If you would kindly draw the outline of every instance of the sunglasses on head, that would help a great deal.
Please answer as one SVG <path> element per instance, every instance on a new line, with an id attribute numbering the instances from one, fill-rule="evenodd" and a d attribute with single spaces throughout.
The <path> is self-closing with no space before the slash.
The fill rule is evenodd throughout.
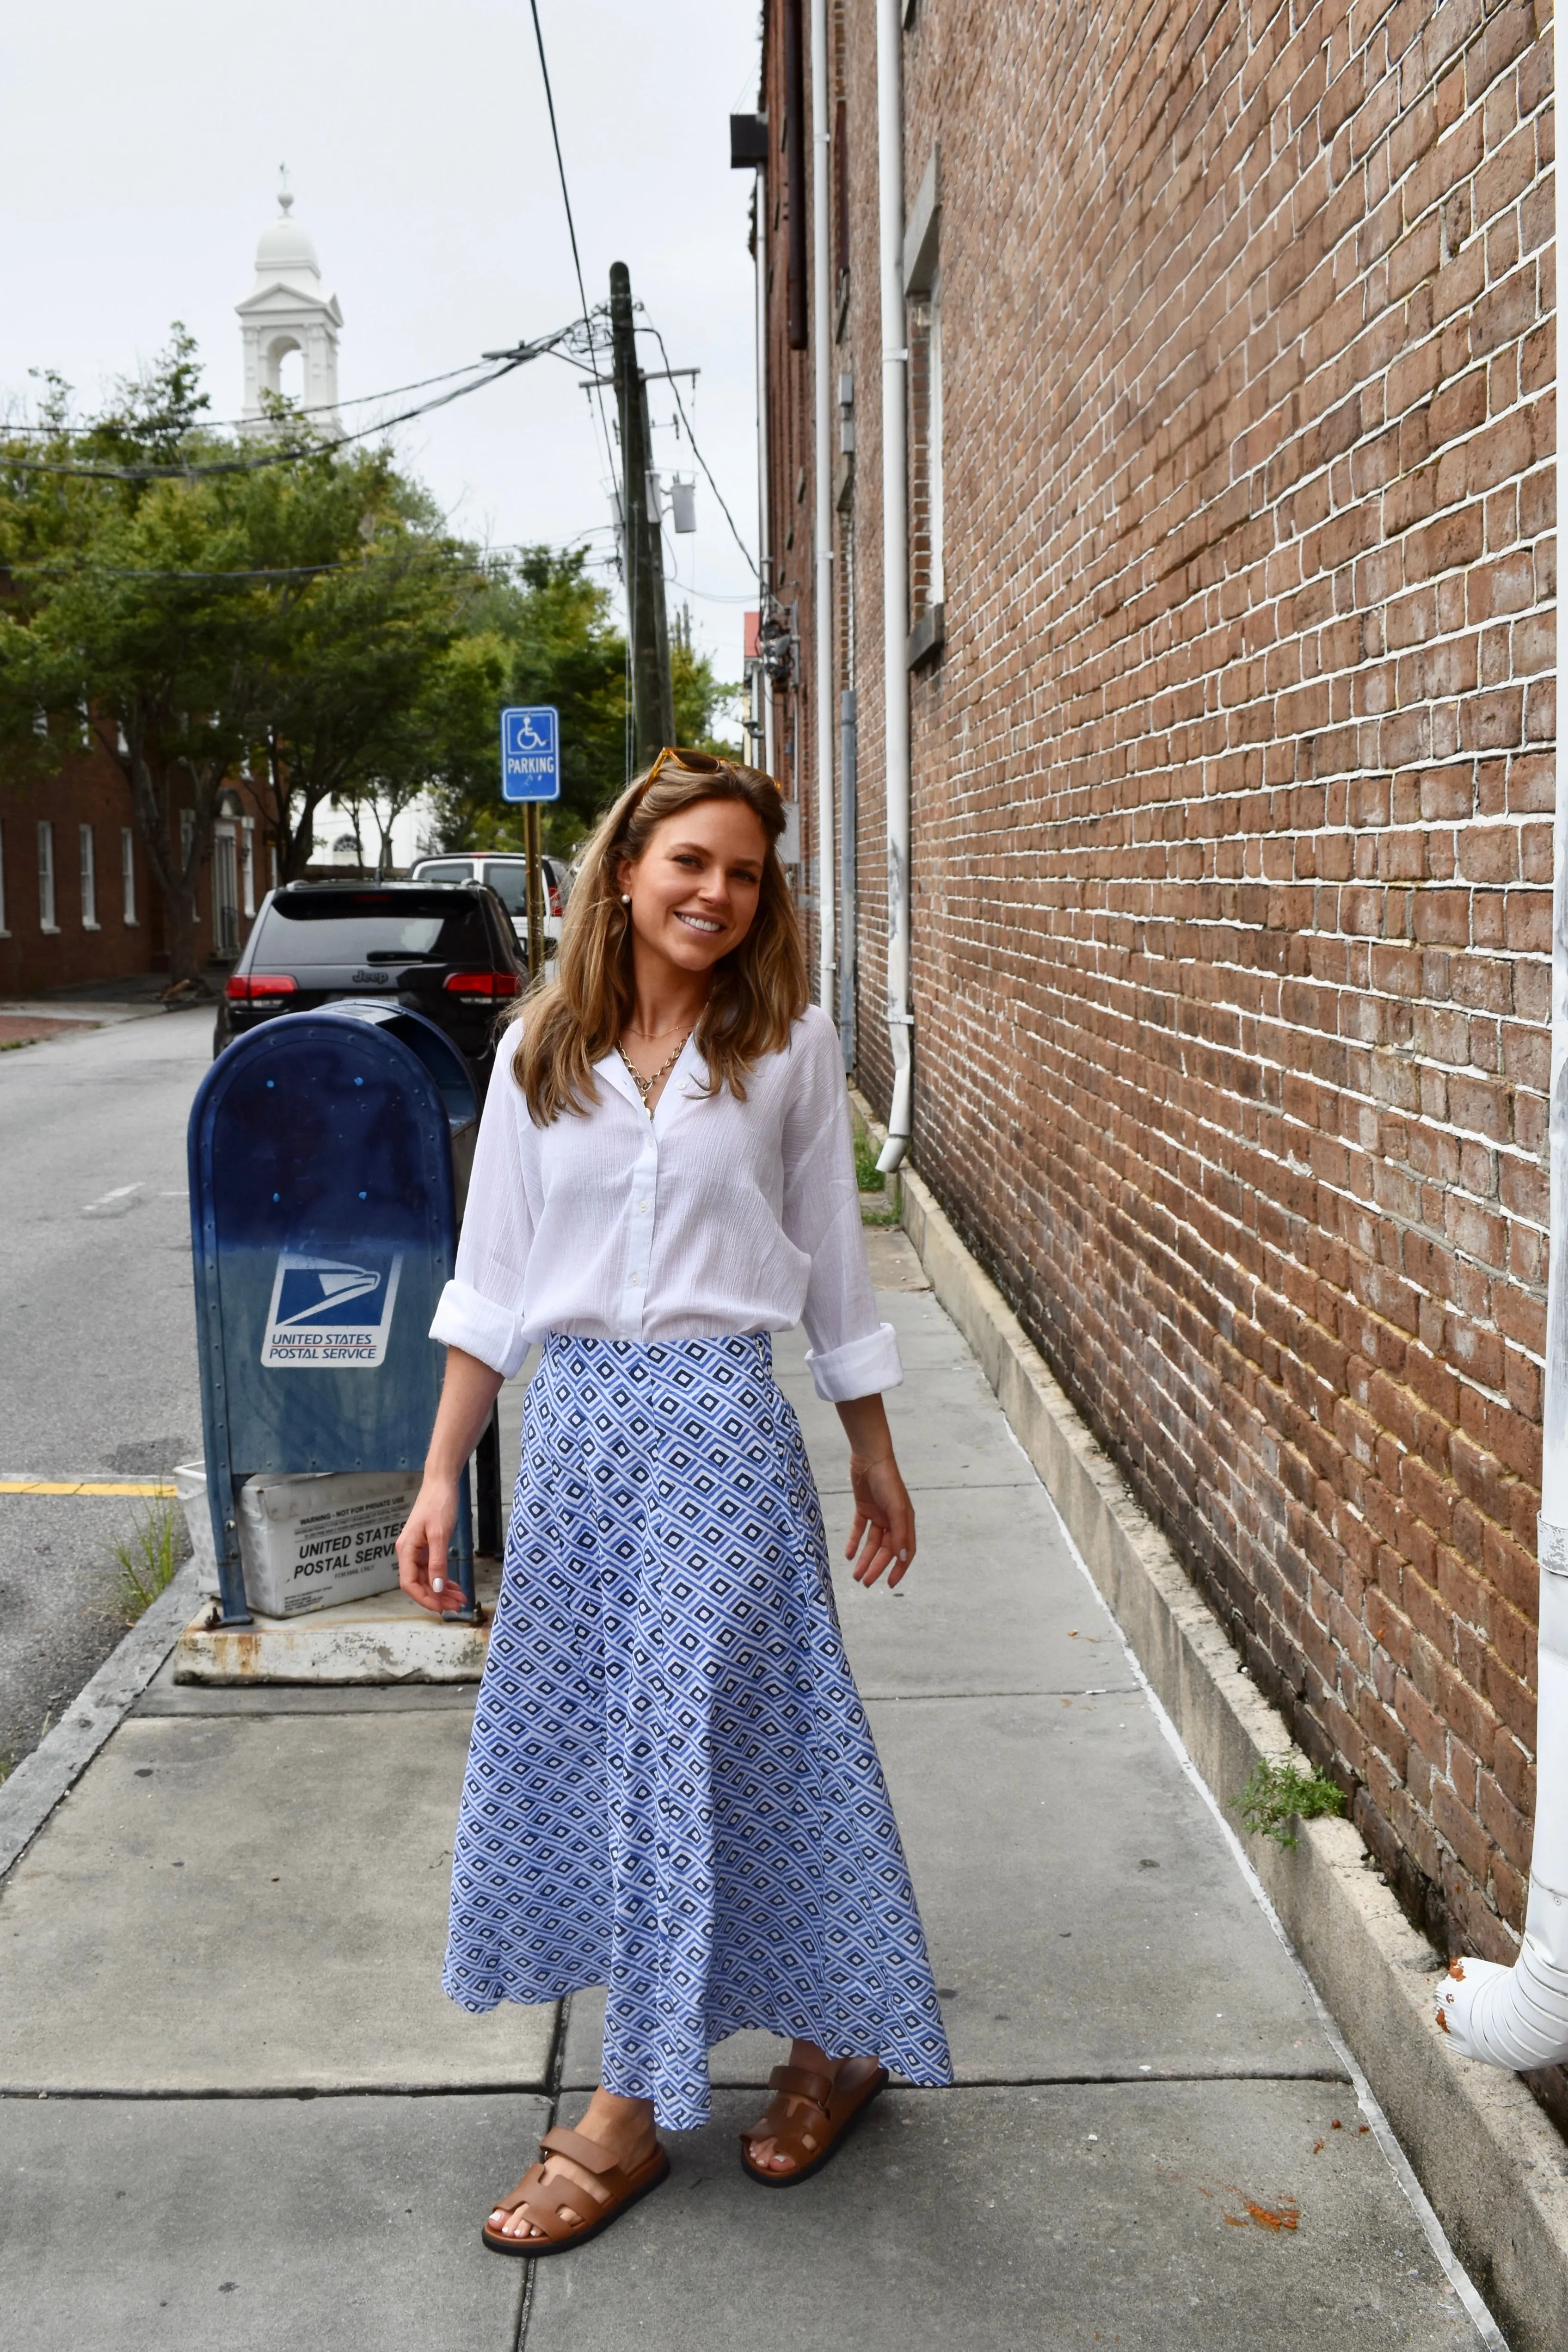
<path id="1" fill-rule="evenodd" d="M 666 746 L 661 750 L 645 780 L 643 791 L 651 787 L 667 764 L 673 764 L 688 772 L 703 775 L 736 772 L 732 762 L 695 749 Z"/>

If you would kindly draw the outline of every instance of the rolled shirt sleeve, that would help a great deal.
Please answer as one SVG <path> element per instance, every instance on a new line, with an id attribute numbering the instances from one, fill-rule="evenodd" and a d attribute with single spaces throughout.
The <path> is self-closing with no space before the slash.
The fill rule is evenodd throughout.
<path id="1" fill-rule="evenodd" d="M 448 1346 L 455 1346 L 474 1356 L 508 1380 L 517 1371 L 527 1354 L 520 1317 L 455 1277 L 444 1286 L 430 1329 L 430 1337 Z"/>
<path id="2" fill-rule="evenodd" d="M 510 1052 L 505 1043 L 497 1053 L 480 1126 L 453 1277 L 444 1288 L 429 1331 L 432 1339 L 465 1350 L 508 1379 L 518 1370 L 528 1351 L 523 1318 L 525 1284 L 535 1227 L 523 1160 L 522 1121 L 528 1117 L 523 1098 L 511 1075 Z"/>
<path id="3" fill-rule="evenodd" d="M 903 1382 L 902 1364 L 894 1327 L 880 1322 L 873 1332 L 828 1351 L 808 1349 L 806 1359 L 818 1396 L 831 1403 L 878 1393 Z"/>

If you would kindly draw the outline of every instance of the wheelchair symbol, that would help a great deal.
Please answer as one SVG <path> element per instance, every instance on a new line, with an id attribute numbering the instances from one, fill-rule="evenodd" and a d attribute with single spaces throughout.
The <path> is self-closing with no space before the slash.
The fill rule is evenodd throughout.
<path id="1" fill-rule="evenodd" d="M 552 747 L 549 734 L 539 729 L 535 712 L 524 710 L 515 716 L 514 750 L 520 751 L 548 752 Z"/>

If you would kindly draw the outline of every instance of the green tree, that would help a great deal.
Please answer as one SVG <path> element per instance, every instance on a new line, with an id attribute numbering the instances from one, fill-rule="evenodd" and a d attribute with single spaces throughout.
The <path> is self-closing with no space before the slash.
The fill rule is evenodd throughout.
<path id="1" fill-rule="evenodd" d="M 392 814 L 423 789 L 441 750 L 430 729 L 445 709 L 440 680 L 485 586 L 469 548 L 440 531 L 427 499 L 380 452 L 323 452 L 294 466 L 229 478 L 224 493 L 254 563 L 274 573 L 252 619 L 252 769 L 267 804 L 283 879 L 300 878 L 311 858 L 317 810 L 328 799 L 382 810 L 389 833 Z"/>
<path id="2" fill-rule="evenodd" d="M 196 978 L 194 893 L 225 782 L 246 764 L 269 813 L 282 875 L 299 876 L 310 856 L 316 810 L 325 798 L 412 794 L 442 761 L 441 727 L 464 704 L 444 676 L 487 583 L 469 549 L 443 532 L 426 496 L 397 471 L 388 451 L 317 449 L 276 464 L 263 439 L 224 440 L 204 428 L 194 348 L 181 329 L 145 381 L 120 384 L 105 413 L 78 426 L 69 421 L 68 386 L 46 377 L 42 436 L 0 437 L 0 554 L 12 589 L 0 615 L 0 726 L 14 766 L 48 767 L 85 718 L 121 769 L 163 910 L 172 977 Z M 183 467 L 174 478 L 119 478 L 110 468 Z M 280 413 L 279 428 L 308 446 L 306 428 Z"/>
<path id="3" fill-rule="evenodd" d="M 489 702 L 478 692 L 463 698 L 461 711 L 451 703 L 434 790 L 443 847 L 519 849 L 523 842 L 523 811 L 499 798 L 498 712 L 503 704 L 552 704 L 559 713 L 562 777 L 561 798 L 545 813 L 547 845 L 562 853 L 570 849 L 622 788 L 626 772 L 626 652 L 624 637 L 612 622 L 609 592 L 589 576 L 585 551 L 533 546 L 510 562 L 493 564 L 487 588 L 473 605 L 470 623 L 486 652 L 470 654 L 463 682 L 475 688 L 481 673 L 492 684 Z"/>
<path id="4" fill-rule="evenodd" d="M 694 652 L 689 609 L 685 607 L 674 617 L 671 631 L 671 671 L 677 740 L 689 748 L 705 750 L 720 756 L 738 756 L 741 751 L 740 739 L 719 735 L 715 725 L 723 706 L 741 691 L 740 687 L 716 680 L 710 657 Z"/>
<path id="5" fill-rule="evenodd" d="M 247 662 L 243 603 L 217 575 L 233 561 L 214 514 L 212 481 L 117 478 L 112 468 L 198 461 L 212 444 L 199 424 L 204 404 L 191 337 L 176 324 L 170 345 L 145 379 L 120 382 L 106 411 L 79 429 L 68 422 L 69 387 L 46 375 L 42 435 L 0 442 L 0 554 L 10 591 L 0 616 L 0 729 L 25 766 L 50 768 L 76 729 L 89 724 L 123 773 L 151 870 L 163 903 L 172 976 L 194 977 L 194 885 L 210 844 L 221 784 L 243 749 Z"/>

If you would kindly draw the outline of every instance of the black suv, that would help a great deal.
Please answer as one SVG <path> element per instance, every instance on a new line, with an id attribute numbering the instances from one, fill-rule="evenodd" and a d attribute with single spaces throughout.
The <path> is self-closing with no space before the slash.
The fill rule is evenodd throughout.
<path id="1" fill-rule="evenodd" d="M 424 1014 L 447 1034 L 473 1063 L 482 1094 L 493 1065 L 497 1018 L 527 985 L 527 969 L 507 915 L 492 889 L 481 885 L 344 885 L 307 883 L 286 886 L 267 894 L 227 986 L 215 1024 L 214 1055 L 239 1034 L 286 1013 L 318 1009 L 336 999 L 374 999 L 401 1004 Z"/>

